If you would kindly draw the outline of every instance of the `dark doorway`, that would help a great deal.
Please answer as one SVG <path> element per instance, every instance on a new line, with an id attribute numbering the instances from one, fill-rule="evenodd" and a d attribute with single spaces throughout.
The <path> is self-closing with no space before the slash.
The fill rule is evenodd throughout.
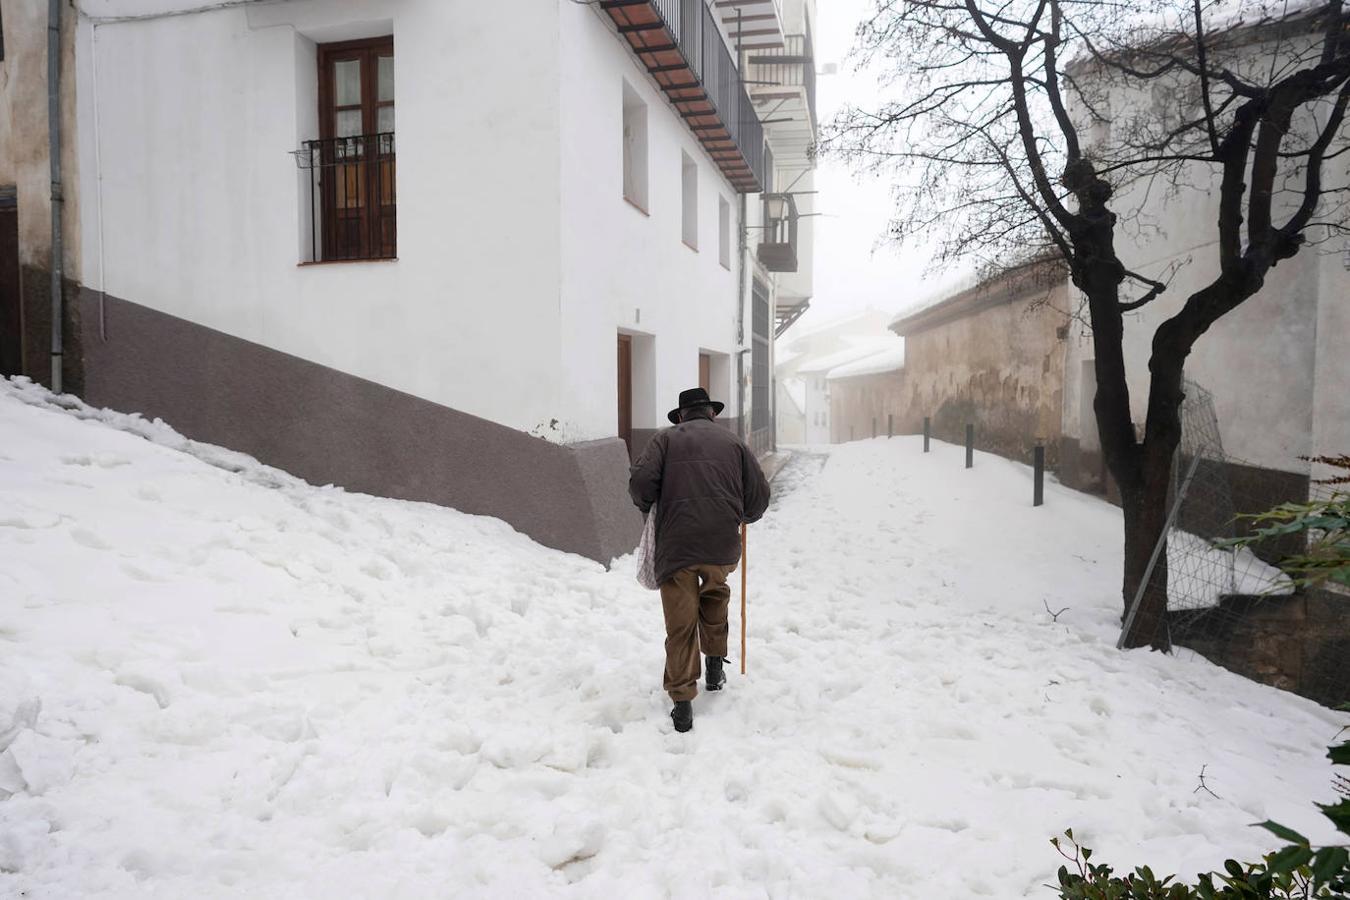
<path id="1" fill-rule="evenodd" d="M 0 376 L 22 375 L 22 319 L 20 303 L 20 277 L 18 247 L 18 229 L 16 200 L 13 188 L 0 187 Z"/>
<path id="2" fill-rule="evenodd" d="M 618 338 L 617 372 L 618 398 L 618 435 L 625 441 L 631 456 L 632 448 L 632 338 L 621 334 Z"/>
<path id="3" fill-rule="evenodd" d="M 704 353 L 699 353 L 699 386 L 711 396 L 711 355 Z"/>

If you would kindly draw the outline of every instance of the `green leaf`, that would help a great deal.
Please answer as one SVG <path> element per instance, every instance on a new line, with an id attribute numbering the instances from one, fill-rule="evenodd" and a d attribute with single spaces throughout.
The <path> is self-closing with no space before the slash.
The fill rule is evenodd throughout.
<path id="1" fill-rule="evenodd" d="M 1350 742 L 1346 742 L 1341 744 L 1330 747 L 1327 755 L 1334 765 L 1350 766 Z"/>
<path id="2" fill-rule="evenodd" d="M 1313 852 L 1308 846 L 1289 846 L 1276 853 L 1270 860 L 1269 869 L 1270 873 L 1288 873 L 1308 863 L 1313 857 Z"/>
<path id="3" fill-rule="evenodd" d="M 1317 804 L 1326 817 L 1331 820 L 1341 833 L 1350 835 L 1350 798 L 1331 805 Z"/>
<path id="4" fill-rule="evenodd" d="M 1318 851 L 1314 858 L 1311 869 L 1314 879 L 1318 882 L 1326 883 L 1343 870 L 1350 874 L 1350 851 L 1343 847 L 1327 847 Z"/>
<path id="5" fill-rule="evenodd" d="M 1309 845 L 1309 840 L 1302 835 L 1280 824 L 1268 820 L 1258 824 L 1254 827 L 1260 827 L 1269 831 L 1282 839 L 1301 846 L 1306 847 Z"/>

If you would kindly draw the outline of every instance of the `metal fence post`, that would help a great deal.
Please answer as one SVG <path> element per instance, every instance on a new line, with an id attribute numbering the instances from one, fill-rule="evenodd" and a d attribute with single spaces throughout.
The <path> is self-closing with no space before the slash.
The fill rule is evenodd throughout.
<path id="1" fill-rule="evenodd" d="M 871 423 L 872 427 L 872 437 L 874 440 L 877 436 L 877 426 L 876 417 L 872 417 Z"/>
<path id="2" fill-rule="evenodd" d="M 1034 479 L 1033 484 L 1033 506 L 1038 507 L 1044 504 L 1044 481 L 1045 447 L 1039 444 L 1034 447 L 1033 456 Z"/>
<path id="3" fill-rule="evenodd" d="M 923 452 L 928 453 L 930 449 L 931 421 L 929 417 L 925 417 L 923 421 Z"/>
<path id="4" fill-rule="evenodd" d="M 888 439 L 893 438 L 894 434 L 893 427 L 893 414 L 888 414 L 887 419 L 887 435 Z"/>
<path id="5" fill-rule="evenodd" d="M 966 458 L 965 467 L 968 469 L 973 467 L 974 425 L 969 423 L 966 426 L 965 444 Z"/>

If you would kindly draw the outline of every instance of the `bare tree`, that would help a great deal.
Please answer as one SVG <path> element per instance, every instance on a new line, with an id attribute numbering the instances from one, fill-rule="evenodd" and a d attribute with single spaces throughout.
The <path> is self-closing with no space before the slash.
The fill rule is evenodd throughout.
<path id="1" fill-rule="evenodd" d="M 891 172 L 899 177 L 894 238 L 945 233 L 938 259 L 973 256 L 1003 268 L 1040 253 L 1059 254 L 1083 295 L 1094 346 L 1097 387 L 1094 410 L 1106 463 L 1121 493 L 1125 527 L 1124 604 L 1128 610 L 1164 527 L 1172 460 L 1180 440 L 1184 363 L 1198 340 L 1214 323 L 1260 291 L 1272 267 L 1313 241 L 1339 233 L 1346 185 L 1324 183 L 1325 163 L 1346 151 L 1345 114 L 1350 95 L 1350 24 L 1341 1 L 1277 4 L 1270 10 L 1251 0 L 1218 4 L 1208 0 L 881 0 L 859 30 L 857 53 L 903 97 L 871 108 L 847 107 L 830 127 L 824 149 L 861 167 Z M 1140 435 L 1132 419 L 1124 347 L 1129 315 L 1167 291 L 1168 274 L 1134 272 L 1115 246 L 1123 228 L 1147 228 L 1147 201 L 1123 212 L 1113 207 L 1127 189 L 1133 197 L 1183 192 L 1190 184 L 1218 186 L 1212 276 L 1152 333 L 1146 420 Z M 1166 554 L 1162 554 L 1126 643 L 1166 649 Z"/>

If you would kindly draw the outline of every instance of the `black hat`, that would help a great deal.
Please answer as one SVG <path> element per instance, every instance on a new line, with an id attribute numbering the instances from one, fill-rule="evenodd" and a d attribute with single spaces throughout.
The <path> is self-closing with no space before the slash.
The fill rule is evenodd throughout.
<path id="1" fill-rule="evenodd" d="M 679 396 L 679 406 L 668 413 L 668 419 L 673 424 L 678 424 L 680 420 L 680 412 L 688 409 L 711 405 L 714 415 L 720 414 L 724 408 L 724 404 L 717 401 L 712 401 L 707 393 L 702 387 L 682 391 Z"/>

